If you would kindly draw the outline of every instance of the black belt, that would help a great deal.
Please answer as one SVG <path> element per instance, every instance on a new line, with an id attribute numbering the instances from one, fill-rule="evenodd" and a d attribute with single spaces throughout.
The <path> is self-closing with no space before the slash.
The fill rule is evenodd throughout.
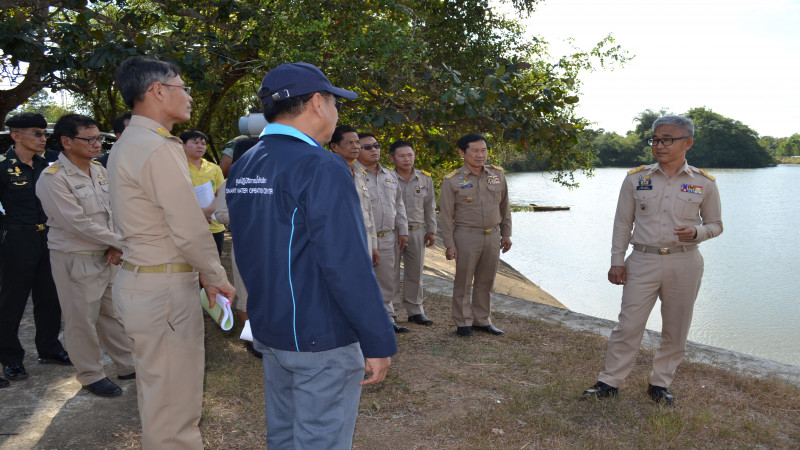
<path id="1" fill-rule="evenodd" d="M 23 225 L 9 224 L 3 224 L 3 228 L 8 230 L 21 231 L 46 231 L 47 227 L 46 224 Z"/>

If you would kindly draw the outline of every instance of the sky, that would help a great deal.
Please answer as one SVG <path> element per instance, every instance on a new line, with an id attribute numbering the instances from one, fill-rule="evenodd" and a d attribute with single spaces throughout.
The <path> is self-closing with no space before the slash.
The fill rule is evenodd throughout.
<path id="1" fill-rule="evenodd" d="M 680 115 L 695 107 L 703 107 L 743 123 L 762 136 L 787 137 L 800 131 L 800 0 L 660 0 L 544 0 L 530 17 L 522 19 L 530 33 L 540 36 L 551 44 L 550 53 L 555 56 L 570 53 L 566 38 L 573 38 L 575 46 L 587 51 L 609 34 L 635 58 L 622 67 L 611 71 L 584 72 L 579 77 L 583 84 L 577 113 L 605 130 L 624 134 L 635 127 L 634 116 L 647 109 L 657 111 L 663 108 Z"/>

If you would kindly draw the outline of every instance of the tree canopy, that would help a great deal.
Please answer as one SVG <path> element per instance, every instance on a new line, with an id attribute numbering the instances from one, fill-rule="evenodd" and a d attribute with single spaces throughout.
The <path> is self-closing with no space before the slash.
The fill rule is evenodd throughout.
<path id="1" fill-rule="evenodd" d="M 455 160 L 454 140 L 463 132 L 486 132 L 495 147 L 507 146 L 536 153 L 561 175 L 591 166 L 591 152 L 579 142 L 587 121 L 575 115 L 582 71 L 624 64 L 629 56 L 609 36 L 592 49 L 551 61 L 545 41 L 525 38 L 519 22 L 497 13 L 486 0 L 393 0 L 353 2 L 330 0 L 307 2 L 287 0 L 188 0 L 180 2 L 133 0 L 97 1 L 66 0 L 39 7 L 40 2 L 22 1 L 0 11 L 0 70 L 14 85 L 0 94 L 0 120 L 40 89 L 68 90 L 106 127 L 124 109 L 114 84 L 114 71 L 125 58 L 142 53 L 178 63 L 194 95 L 193 118 L 183 126 L 201 129 L 214 141 L 235 137 L 237 118 L 260 106 L 254 93 L 266 71 L 284 62 L 303 61 L 318 65 L 335 84 L 357 91 L 360 99 L 347 102 L 339 120 L 388 139 L 403 138 L 414 141 L 423 165 L 439 167 Z M 532 14 L 538 0 L 508 0 L 518 14 Z"/>

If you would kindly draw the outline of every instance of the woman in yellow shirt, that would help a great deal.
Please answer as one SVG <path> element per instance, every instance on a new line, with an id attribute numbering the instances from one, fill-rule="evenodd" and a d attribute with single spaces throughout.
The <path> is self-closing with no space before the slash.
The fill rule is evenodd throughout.
<path id="1" fill-rule="evenodd" d="M 208 140 L 206 135 L 199 131 L 195 130 L 190 130 L 181 134 L 180 137 L 184 144 L 184 149 L 188 162 L 189 173 L 193 186 L 197 187 L 210 182 L 213 189 L 215 195 L 224 180 L 223 174 L 219 166 L 203 158 L 206 150 Z M 209 224 L 210 230 L 213 236 L 221 256 L 224 237 L 225 226 L 221 224 L 215 219 L 214 214 L 216 206 L 216 200 L 214 200 L 207 206 L 201 208 Z"/>

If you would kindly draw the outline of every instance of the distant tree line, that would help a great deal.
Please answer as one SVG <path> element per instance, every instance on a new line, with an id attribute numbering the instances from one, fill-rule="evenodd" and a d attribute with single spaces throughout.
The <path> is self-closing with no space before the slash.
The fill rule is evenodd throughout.
<path id="1" fill-rule="evenodd" d="M 758 133 L 737 120 L 725 117 L 706 108 L 694 108 L 683 114 L 692 119 L 695 125 L 694 145 L 686 156 L 692 166 L 711 168 L 755 168 L 775 165 L 780 158 L 795 156 L 800 156 L 800 134 L 779 138 L 769 136 L 759 137 Z M 636 127 L 623 136 L 616 133 L 589 129 L 584 130 L 583 143 L 593 155 L 593 166 L 598 167 L 632 167 L 653 162 L 651 147 L 645 143 L 652 133 L 652 123 L 659 117 L 669 112 L 662 110 L 657 112 L 648 109 L 637 116 L 634 120 Z M 539 158 L 536 152 L 526 154 L 499 151 L 495 156 L 507 170 L 514 171 L 544 170 L 548 164 Z"/>

